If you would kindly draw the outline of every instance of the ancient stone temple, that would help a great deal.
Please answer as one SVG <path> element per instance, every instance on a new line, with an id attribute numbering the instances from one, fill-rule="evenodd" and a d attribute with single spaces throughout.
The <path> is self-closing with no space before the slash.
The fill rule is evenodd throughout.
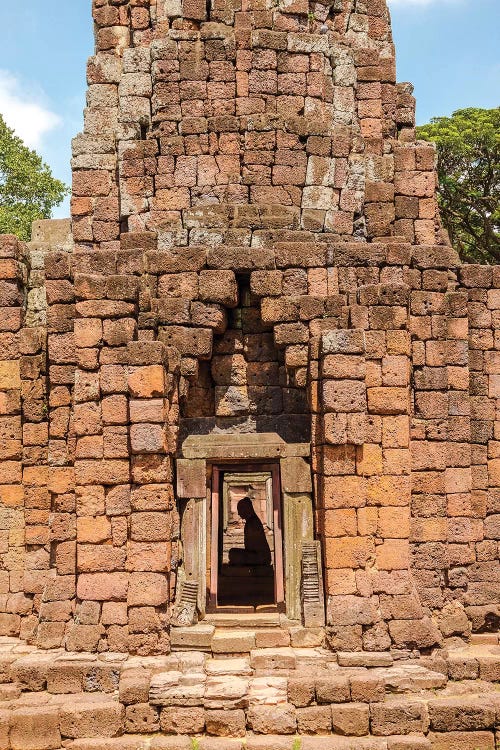
<path id="1" fill-rule="evenodd" d="M 500 542 L 500 272 L 496 267 L 461 265 L 439 221 L 434 148 L 415 139 L 412 86 L 398 83 L 386 0 L 93 0 L 96 54 L 89 60 L 84 132 L 73 143 L 72 221 L 39 222 L 27 247 L 10 236 L 0 237 L 0 700 L 0 747 L 8 750 L 173 748 L 347 750 L 493 750 L 499 700 Z"/>

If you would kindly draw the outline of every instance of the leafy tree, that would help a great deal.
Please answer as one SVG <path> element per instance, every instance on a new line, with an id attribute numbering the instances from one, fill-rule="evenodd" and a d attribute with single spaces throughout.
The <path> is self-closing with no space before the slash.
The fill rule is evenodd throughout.
<path id="1" fill-rule="evenodd" d="M 28 148 L 6 123 L 0 114 L 0 233 L 14 234 L 26 242 L 30 239 L 32 222 L 41 219 L 50 218 L 53 208 L 58 205 L 69 192 L 67 187 L 60 181 L 53 177 L 50 169 L 36 152 Z"/>
<path id="2" fill-rule="evenodd" d="M 480 263 L 500 263 L 500 108 L 486 109 L 469 108 L 454 112 L 451 117 L 434 117 L 429 124 L 417 128 L 418 137 L 436 143 L 438 155 L 438 174 L 439 182 L 438 195 L 443 222 L 450 235 L 450 239 L 464 261 Z"/>

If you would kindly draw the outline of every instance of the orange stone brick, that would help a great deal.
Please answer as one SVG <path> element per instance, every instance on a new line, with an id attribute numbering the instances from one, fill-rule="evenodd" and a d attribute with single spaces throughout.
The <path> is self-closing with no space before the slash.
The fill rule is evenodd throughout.
<path id="1" fill-rule="evenodd" d="M 60 494 L 64 494 L 73 490 L 75 485 L 75 477 L 73 467 L 50 467 L 49 474 L 48 488 L 53 493 Z"/>
<path id="2" fill-rule="evenodd" d="M 448 534 L 448 518 L 437 517 L 439 518 L 413 518 L 411 521 L 411 532 L 410 537 L 412 541 L 420 542 L 433 541 L 446 541 Z"/>
<path id="3" fill-rule="evenodd" d="M 129 373 L 128 382 L 130 393 L 137 398 L 153 398 L 163 396 L 165 388 L 165 376 L 163 366 L 159 365 L 149 365 L 151 366 L 141 367 L 133 370 Z"/>
<path id="4" fill-rule="evenodd" d="M 103 327 L 102 322 L 99 318 L 86 318 L 82 319 L 75 319 L 74 324 L 75 342 L 77 347 L 81 348 L 85 348 L 97 346 L 101 343 Z"/>
<path id="5" fill-rule="evenodd" d="M 129 606 L 162 606 L 168 602 L 169 594 L 167 580 L 165 575 L 158 573 L 142 573 L 131 573 L 127 601 Z"/>
<path id="6" fill-rule="evenodd" d="M 115 394 L 106 397 L 102 399 L 102 420 L 104 425 L 113 425 L 126 424 L 128 421 L 128 402 L 126 396 Z"/>
<path id="7" fill-rule="evenodd" d="M 355 470 L 356 450 L 354 446 L 345 445 L 347 446 L 324 446 L 322 452 L 320 463 L 320 469 L 326 476 L 350 474 L 354 474 Z"/>
<path id="8" fill-rule="evenodd" d="M 358 531 L 361 536 L 375 535 L 377 533 L 378 515 L 378 511 L 376 507 L 366 507 L 362 508 L 359 508 L 357 512 Z"/>
<path id="9" fill-rule="evenodd" d="M 420 440 L 418 441 L 413 441 L 411 453 L 412 461 L 412 468 L 417 471 L 426 470 L 444 470 L 447 465 L 447 447 L 445 443 Z"/>
<path id="10" fill-rule="evenodd" d="M 108 485 L 125 484 L 129 482 L 130 478 L 130 466 L 128 460 L 93 460 L 81 460 L 75 461 L 75 474 L 77 485 Z"/>
<path id="11" fill-rule="evenodd" d="M 372 387 L 367 389 L 368 407 L 369 412 L 375 414 L 390 415 L 405 414 L 409 412 L 409 396 L 407 388 L 389 387 Z"/>
<path id="12" fill-rule="evenodd" d="M 378 512 L 378 536 L 384 539 L 399 539 L 408 539 L 410 532 L 410 509 L 398 507 L 381 507 Z"/>
<path id="13" fill-rule="evenodd" d="M 472 487 L 472 474 L 470 468 L 446 468 L 445 473 L 445 489 L 447 493 L 462 493 L 471 491 Z"/>
<path id="14" fill-rule="evenodd" d="M 59 728 L 59 716 L 57 706 L 27 706 L 18 708 L 12 712 L 10 735 L 10 747 L 14 750 L 38 750 L 42 747 L 51 750 L 61 747 L 61 736 Z"/>
<path id="15" fill-rule="evenodd" d="M 488 474 L 489 478 L 490 486 L 495 487 L 500 487 L 500 458 L 496 459 L 490 460 L 488 462 Z"/>
<path id="16" fill-rule="evenodd" d="M 381 446 L 373 444 L 366 443 L 362 446 L 358 447 L 357 451 L 356 466 L 356 471 L 358 475 L 367 476 L 382 474 L 383 470 L 382 455 L 382 450 Z"/>
<path id="17" fill-rule="evenodd" d="M 450 388 L 458 390 L 466 390 L 469 388 L 470 380 L 470 375 L 468 367 L 456 367 L 450 366 L 447 368 L 448 380 L 448 384 Z M 490 397 L 495 397 L 496 394 L 489 392 Z"/>
<path id="18" fill-rule="evenodd" d="M 23 506 L 24 494 L 24 487 L 20 485 L 5 484 L 7 485 L 0 485 L 0 505 L 13 508 Z"/>
<path id="19" fill-rule="evenodd" d="M 357 568 L 364 567 L 367 563 L 375 555 L 375 546 L 372 540 L 367 537 L 346 537 L 339 539 L 328 539 L 325 544 L 326 553 L 325 558 L 327 568 Z"/>
<path id="20" fill-rule="evenodd" d="M 424 471 L 420 472 L 412 471 L 412 483 L 414 492 L 435 493 L 440 494 L 445 492 L 445 475 L 444 471 Z"/>
<path id="21" fill-rule="evenodd" d="M 45 466 L 39 466 L 35 467 L 29 466 L 30 467 L 25 467 L 22 476 L 22 480 L 25 486 L 44 487 L 48 482 L 49 467 Z M 5 472 L 7 468 L 5 461 L 1 469 Z"/>
<path id="22" fill-rule="evenodd" d="M 390 386 L 403 387 L 408 385 L 409 379 L 409 361 L 407 356 L 388 355 L 382 359 L 382 382 L 384 386 Z"/>
<path id="23" fill-rule="evenodd" d="M 387 351 L 389 355 L 409 355 L 411 350 L 411 338 L 409 333 L 404 330 L 387 330 L 386 335 Z"/>
<path id="24" fill-rule="evenodd" d="M 408 447 L 409 441 L 409 419 L 405 416 L 397 416 L 393 417 L 382 417 L 382 443 L 384 448 L 404 448 Z"/>
<path id="25" fill-rule="evenodd" d="M 385 449 L 383 453 L 383 474 L 395 475 L 410 474 L 411 470 L 411 451 L 405 448 L 406 449 Z"/>
<path id="26" fill-rule="evenodd" d="M 368 390 L 369 389 L 382 386 L 382 370 L 381 366 L 378 361 L 372 360 L 366 361 L 366 369 L 365 384 Z M 367 397 L 369 397 L 369 393 L 367 390 Z"/>
<path id="27" fill-rule="evenodd" d="M 376 567 L 380 570 L 404 570 L 408 568 L 409 564 L 409 543 L 400 539 L 389 539 L 376 547 Z"/>
<path id="28" fill-rule="evenodd" d="M 15 389 L 21 389 L 20 364 L 20 360 L 0 360 L 0 389 L 5 391 Z"/>
<path id="29" fill-rule="evenodd" d="M 455 517 L 455 516 L 464 517 L 478 517 L 482 518 L 486 515 L 487 501 L 487 493 L 480 491 L 470 492 L 451 494 L 447 495 L 447 508 L 448 516 Z"/>
<path id="30" fill-rule="evenodd" d="M 324 514 L 324 532 L 327 537 L 335 537 L 356 536 L 357 528 L 356 511 L 353 509 L 343 509 L 339 510 L 327 510 Z M 323 525 L 320 518 L 320 526 Z"/>
<path id="31" fill-rule="evenodd" d="M 356 476 L 340 476 L 336 477 L 324 477 L 323 484 L 321 492 L 325 508 L 347 508 L 360 507 L 366 504 L 365 485 L 365 478 Z"/>
<path id="32" fill-rule="evenodd" d="M 129 581 L 129 574 L 121 572 L 111 572 L 109 573 L 87 573 L 79 575 L 77 583 L 77 594 L 80 600 L 100 601 L 126 600 Z"/>
<path id="33" fill-rule="evenodd" d="M 80 543 L 88 543 L 95 544 L 107 541 L 111 538 L 111 524 L 109 520 L 105 515 L 93 517 L 79 517 L 77 520 L 77 538 Z"/>
<path id="34" fill-rule="evenodd" d="M 331 595 L 348 595 L 356 593 L 356 585 L 355 572 L 351 569 L 345 569 L 327 568 L 327 593 Z"/>
<path id="35" fill-rule="evenodd" d="M 409 505 L 411 494 L 411 484 L 410 477 L 404 476 L 386 476 L 370 477 L 366 483 L 366 501 L 367 505 L 387 506 L 405 506 Z"/>

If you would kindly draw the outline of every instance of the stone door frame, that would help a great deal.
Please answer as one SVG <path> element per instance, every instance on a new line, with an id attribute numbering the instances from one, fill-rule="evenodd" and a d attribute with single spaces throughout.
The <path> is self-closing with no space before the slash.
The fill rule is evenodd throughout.
<path id="1" fill-rule="evenodd" d="M 287 618 L 300 622 L 302 617 L 301 587 L 302 541 L 313 541 L 314 535 L 312 486 L 311 468 L 308 459 L 312 448 L 309 443 L 287 443 L 275 433 L 253 434 L 214 434 L 188 437 L 184 442 L 176 462 L 177 484 L 177 500 L 183 507 L 180 529 L 182 556 L 177 579 L 176 602 L 181 598 L 183 585 L 187 580 L 198 584 L 198 611 L 201 618 L 205 615 L 207 607 L 207 553 L 210 530 L 208 519 L 212 498 L 212 471 L 214 466 L 265 464 L 275 465 L 280 477 L 280 499 L 282 531 L 284 598 Z"/>
<path id="2" fill-rule="evenodd" d="M 253 460 L 249 462 L 238 463 L 212 464 L 210 529 L 211 533 L 211 547 L 210 586 L 207 595 L 210 612 L 216 612 L 218 608 L 217 598 L 218 590 L 218 581 L 220 505 L 220 475 L 225 472 L 271 472 L 272 482 L 273 528 L 274 542 L 274 583 L 276 612 L 284 611 L 285 603 L 285 583 L 283 561 L 283 531 L 282 524 L 283 512 L 279 462 L 254 464 Z"/>

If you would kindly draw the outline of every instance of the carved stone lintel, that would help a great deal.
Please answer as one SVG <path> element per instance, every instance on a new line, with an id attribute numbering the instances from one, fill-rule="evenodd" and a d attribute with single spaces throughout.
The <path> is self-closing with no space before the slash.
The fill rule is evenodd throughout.
<path id="1" fill-rule="evenodd" d="M 184 581 L 181 586 L 180 596 L 174 605 L 171 623 L 175 626 L 184 626 L 195 625 L 198 621 L 197 603 L 198 593 L 198 581 Z"/>

